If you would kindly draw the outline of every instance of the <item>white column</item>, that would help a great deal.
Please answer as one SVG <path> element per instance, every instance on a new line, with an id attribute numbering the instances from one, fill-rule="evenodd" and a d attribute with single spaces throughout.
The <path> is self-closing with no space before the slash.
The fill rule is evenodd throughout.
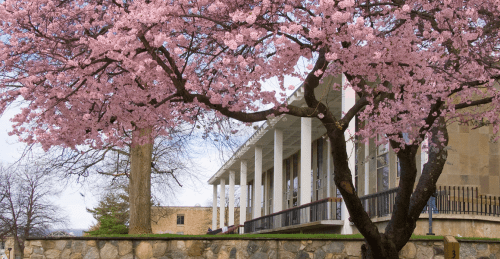
<path id="1" fill-rule="evenodd" d="M 244 224 L 246 220 L 247 192 L 247 162 L 243 160 L 240 165 L 240 217 L 240 225 L 244 225 Z M 241 234 L 244 231 L 240 231 Z"/>
<path id="2" fill-rule="evenodd" d="M 331 139 L 327 138 L 325 143 L 327 144 L 327 161 L 326 159 L 327 167 L 327 196 L 329 199 L 332 195 L 331 190 L 331 180 L 332 182 L 331 175 L 331 166 L 332 160 L 331 149 L 331 145 L 330 140 Z"/>
<path id="3" fill-rule="evenodd" d="M 311 141 L 311 133 L 312 119 L 303 117 L 301 120 L 301 161 L 300 159 L 301 164 L 300 168 L 301 181 L 300 188 L 301 186 L 300 195 L 300 205 L 306 204 L 311 202 Z"/>
<path id="4" fill-rule="evenodd" d="M 351 172 L 352 180 L 353 185 L 355 181 L 355 152 L 354 148 L 355 146 L 353 140 L 349 139 L 354 136 L 355 132 L 355 118 L 352 118 L 349 124 L 347 129 L 344 134 L 346 141 L 346 150 L 349 158 L 348 165 Z M 344 114 L 354 106 L 355 102 L 355 93 L 354 89 L 350 85 L 346 88 L 342 87 L 342 114 Z M 350 216 L 344 201 L 342 203 L 341 211 L 344 224 L 342 230 L 342 234 L 352 234 L 353 232 L 352 227 L 348 219 Z M 342 75 L 342 86 L 345 86 L 348 82 L 344 75 Z"/>
<path id="5" fill-rule="evenodd" d="M 274 175 L 273 184 L 274 182 L 273 191 L 273 213 L 275 213 L 283 210 L 283 204 L 282 200 L 283 192 L 282 188 L 283 186 L 283 131 L 279 129 L 275 129 L 274 144 Z"/>
<path id="6" fill-rule="evenodd" d="M 428 137 L 427 135 L 421 145 L 421 174 L 423 171 L 424 164 L 428 162 L 428 156 L 429 144 Z M 425 146 L 426 148 L 423 147 Z"/>
<path id="7" fill-rule="evenodd" d="M 229 212 L 228 226 L 230 226 L 234 225 L 234 203 L 235 195 L 234 197 L 235 187 L 235 172 L 230 170 L 229 175 Z"/>
<path id="8" fill-rule="evenodd" d="M 221 178 L 223 179 L 220 179 L 220 218 L 220 226 L 222 229 L 225 225 L 225 179 Z"/>
<path id="9" fill-rule="evenodd" d="M 213 205 L 212 222 L 212 230 L 216 230 L 217 228 L 217 186 L 215 183 L 213 186 Z"/>
<path id="10" fill-rule="evenodd" d="M 253 219 L 261 217 L 261 205 L 262 199 L 261 195 L 262 191 L 262 148 L 257 146 L 255 148 L 255 174 L 254 185 L 255 183 L 254 190 L 254 202 Z"/>
<path id="11" fill-rule="evenodd" d="M 263 197 L 264 215 L 268 215 L 269 214 L 268 198 L 269 194 L 268 193 L 269 188 L 268 171 L 264 172 L 263 173 L 263 178 Z"/>
<path id="12" fill-rule="evenodd" d="M 332 196 L 331 189 L 331 161 L 332 163 L 331 154 L 331 143 L 329 138 L 327 137 L 325 142 L 327 146 L 327 157 L 326 161 L 327 165 L 327 171 L 326 169 L 327 175 L 327 181 L 326 185 L 327 191 L 327 198 L 329 198 Z M 328 207 L 327 205 L 327 214 L 328 219 L 335 219 L 336 213 L 332 215 L 332 203 L 334 202 L 330 202 Z"/>
<path id="13" fill-rule="evenodd" d="M 369 165 L 369 158 L 368 160 L 370 150 L 369 149 L 370 141 L 368 141 L 365 143 L 365 147 L 364 158 L 362 158 L 365 162 L 364 170 L 365 178 L 365 183 L 364 185 L 365 193 L 363 194 L 368 195 L 369 193 L 369 172 L 370 174 Z"/>

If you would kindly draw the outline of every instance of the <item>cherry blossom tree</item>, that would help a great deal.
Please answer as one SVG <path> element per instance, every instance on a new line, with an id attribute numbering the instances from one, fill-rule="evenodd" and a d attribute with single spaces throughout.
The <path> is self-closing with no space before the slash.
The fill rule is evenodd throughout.
<path id="1" fill-rule="evenodd" d="M 142 202 L 147 201 L 149 180 L 152 132 L 167 135 L 168 129 L 184 122 L 194 123 L 212 112 L 248 123 L 286 114 L 302 117 L 316 117 L 320 119 L 330 139 L 334 164 L 334 180 L 344 199 L 353 221 L 366 240 L 362 250 L 365 258 L 398 258 L 398 252 L 410 238 L 422 209 L 433 192 L 446 160 L 447 125 L 454 122 L 489 124 L 498 132 L 499 108 L 498 94 L 500 13 L 498 0 L 433 1 L 417 0 L 316 0 L 308 1 L 292 0 L 260 1 L 238 0 L 123 1 L 109 0 L 43 0 L 21 1 L 7 0 L 1 6 L 3 42 L 0 46 L 1 111 L 18 99 L 24 103 L 22 111 L 13 118 L 14 126 L 12 133 L 27 143 L 39 142 L 46 148 L 56 145 L 73 148 L 83 145 L 99 148 L 110 143 L 120 147 L 124 142 L 124 132 L 133 131 L 126 141 L 131 141 L 131 196 L 139 193 L 137 200 L 131 199 L 131 233 L 150 232 L 149 222 L 136 220 Z M 383 136 L 379 143 L 388 141 L 397 152 L 402 171 L 394 210 L 385 232 L 381 233 L 366 214 L 354 189 L 347 161 L 345 130 L 356 115 L 363 124 L 357 134 L 360 141 Z M 341 117 L 337 117 L 314 92 L 324 76 L 344 74 L 356 95 L 356 103 Z M 284 76 L 302 78 L 307 107 L 286 106 Z M 415 189 L 417 149 L 426 136 L 433 148 Z M 276 76 L 280 84 L 276 89 L 264 90 L 264 82 Z M 296 67 L 299 59 L 305 59 L 308 64 L 306 73 Z M 335 84 L 330 91 L 341 90 Z"/>

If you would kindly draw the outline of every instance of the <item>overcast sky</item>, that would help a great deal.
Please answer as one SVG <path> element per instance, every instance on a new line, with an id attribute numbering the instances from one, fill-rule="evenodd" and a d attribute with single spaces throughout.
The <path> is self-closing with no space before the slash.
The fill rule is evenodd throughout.
<path id="1" fill-rule="evenodd" d="M 55 198 L 54 202 L 63 208 L 66 213 L 69 217 L 69 223 L 68 228 L 86 229 L 95 222 L 91 214 L 86 211 L 86 208 L 91 208 L 97 205 L 100 193 L 88 183 L 79 184 L 73 180 L 64 190 L 59 197 Z M 193 206 L 198 203 L 203 206 L 207 206 L 207 200 L 211 199 L 212 195 L 212 188 L 207 182 L 210 176 L 214 174 L 221 165 L 217 157 L 204 156 L 196 159 L 200 166 L 200 181 L 192 183 L 192 181 L 182 182 L 183 186 L 176 194 L 175 197 L 169 196 L 159 195 L 162 203 L 161 205 L 178 206 Z M 17 111 L 17 109 L 10 109 L 0 117 L 0 155 L 2 163 L 7 164 L 15 162 L 20 156 L 24 145 L 21 143 L 17 143 L 17 136 L 8 136 L 7 132 L 11 130 L 12 123 L 9 121 Z"/>
<path id="2" fill-rule="evenodd" d="M 183 187 L 176 192 L 175 197 L 158 194 L 162 206 L 194 206 L 199 203 L 202 206 L 207 206 L 208 201 L 212 200 L 212 186 L 207 183 L 208 179 L 221 167 L 222 163 L 217 150 L 214 148 L 205 152 L 195 160 L 199 166 L 199 181 L 182 181 Z M 69 183 L 59 197 L 54 200 L 55 203 L 61 206 L 69 217 L 69 224 L 66 228 L 84 229 L 88 229 L 95 221 L 90 213 L 86 212 L 86 208 L 92 208 L 97 205 L 98 200 L 101 193 L 87 184 L 79 184 L 74 181 Z M 15 108 L 9 108 L 0 118 L 0 152 L 1 162 L 5 164 L 9 164 L 19 159 L 24 145 L 17 142 L 17 136 L 8 136 L 7 132 L 11 131 L 12 125 L 10 119 L 20 110 Z M 296 90 L 302 81 L 285 76 L 285 89 L 290 85 L 294 85 Z M 275 89 L 279 87 L 275 79 L 269 81 L 264 85 L 264 89 L 268 90 L 272 88 Z M 295 89 L 287 89 L 287 95 L 292 93 Z M 300 65 L 305 68 L 305 63 Z M 206 149 L 209 145 L 202 147 Z"/>

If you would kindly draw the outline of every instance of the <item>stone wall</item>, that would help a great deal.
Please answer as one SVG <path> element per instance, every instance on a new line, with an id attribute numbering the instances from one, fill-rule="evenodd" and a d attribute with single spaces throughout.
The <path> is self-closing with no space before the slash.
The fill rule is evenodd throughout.
<path id="1" fill-rule="evenodd" d="M 362 239 L 314 240 L 267 239 L 251 239 L 243 240 L 225 239 L 217 237 L 212 239 L 182 238 L 175 239 L 133 238 L 83 238 L 51 238 L 27 241 L 24 253 L 24 258 L 41 259 L 138 259 L 197 258 L 244 258 L 261 259 L 284 258 L 347 259 L 360 258 L 360 247 L 363 243 Z M 400 254 L 400 258 L 417 259 L 425 258 L 432 259 L 444 259 L 443 241 L 433 241 L 413 240 L 404 247 Z M 460 258 L 465 259 L 479 258 L 483 259 L 490 258 L 500 258 L 500 242 L 472 241 L 460 241 Z"/>
<path id="2" fill-rule="evenodd" d="M 446 236 L 444 235 L 474 237 L 479 237 L 500 238 L 500 217 L 465 214 L 434 214 L 432 227 L 434 235 Z M 428 214 L 421 214 L 416 223 L 417 225 L 413 233 L 416 235 L 426 235 L 429 231 L 429 223 Z M 372 218 L 372 220 L 378 228 L 380 232 L 384 232 L 390 219 L 390 216 L 384 216 L 386 217 Z M 353 233 L 359 233 L 355 227 L 353 227 Z"/>

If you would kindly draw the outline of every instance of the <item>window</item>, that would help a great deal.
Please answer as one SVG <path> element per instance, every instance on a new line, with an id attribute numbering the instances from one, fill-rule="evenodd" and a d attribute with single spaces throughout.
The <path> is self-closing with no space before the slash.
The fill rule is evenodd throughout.
<path id="1" fill-rule="evenodd" d="M 182 214 L 178 214 L 177 217 L 177 225 L 184 225 L 184 215 Z"/>
<path id="2" fill-rule="evenodd" d="M 0 250 L 4 250 L 5 248 L 5 242 L 1 241 L 0 242 Z"/>

